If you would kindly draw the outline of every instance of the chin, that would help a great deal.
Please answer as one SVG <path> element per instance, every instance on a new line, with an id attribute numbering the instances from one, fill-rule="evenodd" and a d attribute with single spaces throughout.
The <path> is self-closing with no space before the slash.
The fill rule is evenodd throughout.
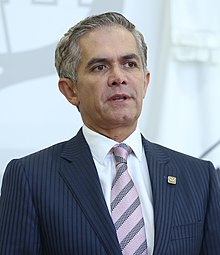
<path id="1" fill-rule="evenodd" d="M 131 117 L 132 116 L 128 116 L 122 115 L 124 116 L 119 116 L 114 118 L 114 120 L 112 120 L 112 122 L 122 126 L 129 126 L 134 125 L 135 122 L 136 124 L 137 118 Z"/>

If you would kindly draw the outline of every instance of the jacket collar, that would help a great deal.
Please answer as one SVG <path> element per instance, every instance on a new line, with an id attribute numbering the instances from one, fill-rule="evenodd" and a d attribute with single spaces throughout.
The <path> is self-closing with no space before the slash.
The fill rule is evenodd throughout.
<path id="1" fill-rule="evenodd" d="M 60 174 L 79 205 L 99 238 L 102 244 L 105 249 L 107 254 L 121 254 L 121 252 L 116 233 L 115 229 L 104 198 L 101 186 L 96 168 L 88 145 L 82 133 L 81 129 L 76 136 L 69 141 L 67 143 L 61 155 L 61 156 L 66 162 L 65 166 L 60 170 Z"/>
<path id="2" fill-rule="evenodd" d="M 76 136 L 69 141 L 67 143 L 61 155 L 61 156 L 66 162 L 65 166 L 60 170 L 60 174 L 81 208 L 106 250 L 107 254 L 121 254 L 121 253 L 114 226 L 105 201 L 101 187 L 97 171 L 88 145 L 82 133 L 81 129 Z M 173 209 L 175 198 L 176 185 L 169 184 L 167 181 L 168 176 L 175 177 L 177 178 L 177 171 L 170 163 L 169 157 L 164 148 L 148 141 L 142 136 L 142 140 L 146 156 L 150 175 L 153 196 L 155 235 L 154 254 L 164 254 L 168 247 L 171 230 L 173 214 Z"/>
<path id="3" fill-rule="evenodd" d="M 175 167 L 173 167 L 165 148 L 159 145 L 150 142 L 142 138 L 143 144 L 145 150 L 151 182 L 153 198 L 154 215 L 155 233 L 154 254 L 166 254 L 170 240 L 170 236 L 172 228 L 172 223 L 174 207 L 175 197 L 176 191 L 176 187 L 179 183 L 174 184 L 168 182 L 168 176 L 173 177 L 177 179 L 177 172 Z"/>

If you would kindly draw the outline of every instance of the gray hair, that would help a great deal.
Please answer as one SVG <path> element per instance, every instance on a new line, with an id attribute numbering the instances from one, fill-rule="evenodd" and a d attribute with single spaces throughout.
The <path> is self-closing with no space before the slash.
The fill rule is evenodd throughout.
<path id="1" fill-rule="evenodd" d="M 117 26 L 122 27 L 126 29 L 131 32 L 135 39 L 142 63 L 144 72 L 147 70 L 147 46 L 144 40 L 143 36 L 135 27 L 135 25 L 125 18 L 122 14 L 114 12 L 105 13 L 88 17 L 78 23 L 74 26 L 69 29 L 60 40 L 57 45 L 55 52 L 55 64 L 57 72 L 60 78 L 68 78 L 77 83 L 77 71 L 78 65 L 80 61 L 81 55 L 81 50 L 79 45 L 79 41 L 82 36 L 98 28 L 106 27 L 106 26 L 110 27 Z"/>

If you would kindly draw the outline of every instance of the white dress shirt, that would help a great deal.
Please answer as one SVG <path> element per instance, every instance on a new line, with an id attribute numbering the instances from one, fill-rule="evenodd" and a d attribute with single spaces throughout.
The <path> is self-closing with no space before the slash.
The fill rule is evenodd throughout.
<path id="1" fill-rule="evenodd" d="M 148 254 L 151 255 L 153 254 L 154 242 L 154 223 L 153 202 L 151 185 L 149 173 L 145 154 L 142 143 L 141 136 L 139 129 L 137 128 L 127 139 L 122 142 L 125 143 L 131 147 L 134 153 L 129 154 L 127 161 L 128 166 L 128 170 L 136 188 L 140 199 L 143 216 L 145 224 L 145 229 L 147 238 L 148 250 Z M 116 169 L 115 164 L 114 157 L 111 150 L 114 145 L 119 143 L 91 130 L 84 125 L 83 128 L 83 133 L 87 142 L 89 146 L 97 169 L 100 180 L 101 185 L 106 202 L 110 213 L 110 208 L 111 186 L 116 173 Z"/>

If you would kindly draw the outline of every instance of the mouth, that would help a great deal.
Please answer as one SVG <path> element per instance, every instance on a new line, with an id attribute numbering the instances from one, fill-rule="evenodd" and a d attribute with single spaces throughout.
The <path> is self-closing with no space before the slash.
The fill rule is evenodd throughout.
<path id="1" fill-rule="evenodd" d="M 109 101 L 120 102 L 126 101 L 127 100 L 131 98 L 131 97 L 126 94 L 116 94 L 112 96 L 109 98 Z"/>

